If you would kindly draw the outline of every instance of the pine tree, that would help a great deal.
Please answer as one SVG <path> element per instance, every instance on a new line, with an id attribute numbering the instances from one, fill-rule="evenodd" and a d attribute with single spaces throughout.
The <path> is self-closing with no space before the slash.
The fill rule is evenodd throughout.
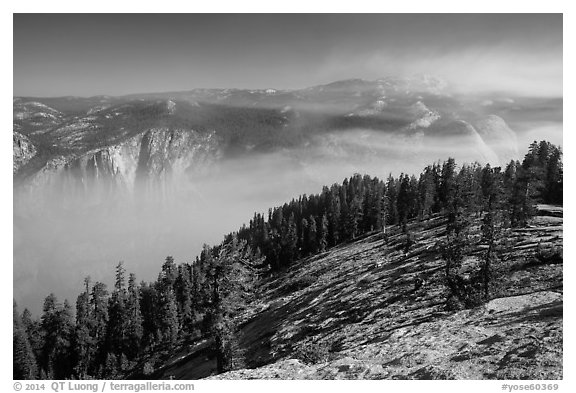
<path id="1" fill-rule="evenodd" d="M 120 379 L 120 369 L 118 360 L 117 356 L 113 353 L 108 353 L 102 370 L 101 372 L 100 379 Z"/>
<path id="2" fill-rule="evenodd" d="M 419 212 L 418 209 L 418 181 L 414 175 L 411 175 L 409 181 L 409 195 L 410 205 L 408 217 L 411 219 L 417 217 Z"/>
<path id="3" fill-rule="evenodd" d="M 56 379 L 62 379 L 66 378 L 72 374 L 75 366 L 74 361 L 75 356 L 73 344 L 74 342 L 74 334 L 75 328 L 72 313 L 72 307 L 66 298 L 58 313 L 59 325 L 59 332 L 55 356 L 55 362 L 57 366 L 55 368 L 55 375 Z"/>
<path id="4" fill-rule="evenodd" d="M 149 285 L 144 282 L 142 282 L 140 286 L 140 307 L 142 315 L 143 339 L 144 347 L 154 347 L 158 340 L 157 333 L 160 329 L 161 314 L 158 306 L 159 302 L 159 295 L 155 285 Z"/>
<path id="5" fill-rule="evenodd" d="M 15 300 L 13 303 L 13 379 L 22 380 L 36 379 L 38 370 L 37 369 L 36 361 L 25 329 L 18 313 Z"/>
<path id="6" fill-rule="evenodd" d="M 383 230 L 385 221 L 385 214 L 384 210 L 385 206 L 385 195 L 384 184 L 379 180 L 376 177 L 373 181 L 373 190 L 371 194 L 370 210 L 367 216 L 371 218 L 371 226 L 369 230 L 374 230 L 379 231 Z"/>
<path id="7" fill-rule="evenodd" d="M 345 179 L 342 185 L 339 189 L 340 209 L 340 215 L 338 225 L 341 241 L 348 241 L 351 237 L 351 228 L 349 227 L 350 221 L 350 213 L 349 208 L 347 187 L 348 183 L 348 179 Z"/>
<path id="8" fill-rule="evenodd" d="M 326 216 L 327 215 L 322 215 L 322 216 L 318 230 L 318 250 L 323 253 L 326 249 L 328 245 L 329 222 Z"/>
<path id="9" fill-rule="evenodd" d="M 446 285 L 448 289 L 447 306 L 449 308 L 469 307 L 471 304 L 469 300 L 470 293 L 468 280 L 460 275 L 459 271 L 465 256 L 468 252 L 470 242 L 469 238 L 470 222 L 470 217 L 465 214 L 465 207 L 464 200 L 462 196 L 462 184 L 458 183 L 453 176 L 454 161 L 450 159 L 443 167 L 443 174 L 445 178 L 443 202 L 447 217 L 446 232 L 446 239 L 441 245 L 442 256 L 445 261 L 445 275 Z"/>
<path id="10" fill-rule="evenodd" d="M 310 243 L 309 238 L 310 233 L 309 228 L 309 223 L 307 219 L 306 218 L 302 218 L 300 228 L 301 226 L 300 234 L 299 245 L 298 247 L 300 251 L 301 256 L 306 256 L 310 253 L 310 249 L 309 247 Z"/>
<path id="11" fill-rule="evenodd" d="M 294 213 L 291 213 L 287 224 L 286 244 L 286 248 L 287 264 L 297 259 L 298 255 L 297 245 L 298 241 L 298 235 L 297 230 Z"/>
<path id="12" fill-rule="evenodd" d="M 499 238 L 503 229 L 503 221 L 501 211 L 503 196 L 503 186 L 500 168 L 491 169 L 490 165 L 486 165 L 482 172 L 482 178 L 481 182 L 483 199 L 486 201 L 484 209 L 485 213 L 481 224 L 482 240 L 488 247 L 483 257 L 482 276 L 484 295 L 485 300 L 489 299 L 489 295 L 490 282 L 492 278 L 493 263 L 497 260 L 497 253 L 499 245 Z"/>
<path id="13" fill-rule="evenodd" d="M 461 203 L 467 214 L 472 215 L 477 215 L 481 212 L 483 203 L 483 195 L 481 183 L 482 175 L 482 170 L 478 163 L 470 165 L 469 164 L 463 165 L 457 176 L 457 184 L 458 190 L 462 199 Z"/>
<path id="14" fill-rule="evenodd" d="M 63 305 L 59 304 L 54 294 L 50 294 L 45 300 L 43 310 L 41 326 L 45 337 L 41 361 L 41 365 L 50 379 L 64 379 L 71 375 L 73 370 L 73 359 L 72 346 L 74 327 L 72 320 L 71 308 L 66 299 Z"/>
<path id="15" fill-rule="evenodd" d="M 400 185 L 396 203 L 398 214 L 398 219 L 404 233 L 408 232 L 407 231 L 407 224 L 410 210 L 411 206 L 410 183 L 410 179 L 407 175 L 401 174 L 400 179 Z"/>
<path id="16" fill-rule="evenodd" d="M 126 354 L 129 359 L 134 359 L 139 353 L 142 347 L 143 329 L 143 319 L 140 306 L 140 293 L 138 285 L 136 282 L 136 277 L 132 272 L 129 276 L 128 287 L 128 292 L 126 306 L 127 324 L 126 328 L 127 342 Z"/>
<path id="17" fill-rule="evenodd" d="M 106 359 L 107 354 L 106 349 L 106 332 L 109 319 L 108 306 L 108 293 L 106 285 L 97 281 L 93 286 L 90 298 L 90 302 L 91 314 L 90 319 L 91 323 L 90 330 L 90 335 L 92 338 L 96 348 L 96 352 L 91 375 L 95 375 L 101 365 L 103 365 Z"/>
<path id="18" fill-rule="evenodd" d="M 175 283 L 178 276 L 178 269 L 172 256 L 167 256 L 164 263 L 162 266 L 161 278 L 161 282 L 164 287 L 168 287 L 169 286 L 173 288 Z"/>
<path id="19" fill-rule="evenodd" d="M 550 153 L 548 162 L 545 171 L 545 184 L 544 203 L 563 204 L 563 173 L 562 152 L 559 148 L 554 146 Z"/>
<path id="20" fill-rule="evenodd" d="M 522 227 L 527 225 L 529 219 L 534 213 L 534 201 L 532 197 L 533 193 L 533 183 L 530 182 L 530 173 L 522 167 L 516 169 L 515 181 L 513 183 L 509 201 L 510 211 L 510 219 L 512 227 Z"/>
<path id="21" fill-rule="evenodd" d="M 445 241 L 441 245 L 441 250 L 442 256 L 445 262 L 445 282 L 448 290 L 447 303 L 447 308 L 452 309 L 462 307 L 458 304 L 462 302 L 462 279 L 459 274 L 459 270 L 462 264 L 467 251 L 468 240 L 465 231 L 448 230 Z"/>
<path id="22" fill-rule="evenodd" d="M 386 245 L 388 242 L 388 237 L 387 228 L 389 217 L 389 213 L 390 204 L 388 194 L 388 189 L 386 188 L 383 194 L 382 199 L 382 205 L 381 216 L 382 226 L 383 240 Z"/>
<path id="23" fill-rule="evenodd" d="M 168 286 L 161 294 L 160 301 L 162 317 L 161 322 L 161 331 L 164 343 L 168 345 L 168 348 L 173 348 L 177 342 L 179 334 L 179 326 L 178 311 L 176 303 L 176 298 L 172 288 Z"/>
<path id="24" fill-rule="evenodd" d="M 452 208 L 455 202 L 454 199 L 455 198 L 456 186 L 455 172 L 456 168 L 455 160 L 452 158 L 450 158 L 443 164 L 440 179 L 438 197 L 439 195 L 439 201 L 443 209 L 448 209 Z"/>
<path id="25" fill-rule="evenodd" d="M 21 317 L 22 325 L 26 333 L 28 339 L 36 362 L 41 356 L 42 349 L 43 345 L 43 338 L 41 330 L 41 324 L 38 318 L 33 319 L 30 311 L 26 307 L 23 312 Z"/>
<path id="26" fill-rule="evenodd" d="M 84 281 L 85 289 L 78 297 L 76 303 L 76 320 L 75 343 L 77 362 L 75 368 L 75 372 L 78 377 L 82 379 L 86 378 L 89 374 L 90 366 L 93 360 L 96 348 L 95 341 L 91 334 L 91 328 L 94 324 L 90 304 L 90 277 L 86 277 Z"/>
<path id="27" fill-rule="evenodd" d="M 316 254 L 319 248 L 318 239 L 318 231 L 315 217 L 311 214 L 308 221 L 309 222 L 308 227 L 308 234 L 306 239 L 307 241 L 307 250 L 312 254 Z"/>
<path id="28" fill-rule="evenodd" d="M 362 202 L 359 196 L 354 196 L 349 205 L 347 225 L 349 236 L 351 239 L 355 239 L 358 235 L 360 231 L 360 224 L 363 218 L 362 207 Z"/>
<path id="29" fill-rule="evenodd" d="M 57 297 L 52 293 L 44 299 L 43 312 L 41 319 L 41 327 L 44 337 L 44 341 L 40 361 L 40 365 L 48 378 L 52 379 L 54 378 L 53 361 L 55 349 L 57 341 L 58 328 L 57 309 Z"/>
<path id="30" fill-rule="evenodd" d="M 193 320 L 192 291 L 191 266 L 187 264 L 178 265 L 178 276 L 175 283 L 175 291 L 177 304 L 178 308 L 179 324 L 181 327 L 182 331 L 189 332 L 192 326 Z"/>
<path id="31" fill-rule="evenodd" d="M 339 194 L 336 184 L 330 189 L 328 198 L 329 200 L 328 212 L 327 217 L 329 225 L 328 240 L 329 245 L 332 246 L 339 244 L 340 240 L 340 230 L 339 225 L 341 212 L 341 208 Z"/>
<path id="32" fill-rule="evenodd" d="M 419 214 L 422 219 L 428 217 L 432 214 L 436 197 L 436 189 L 435 174 L 432 166 L 428 166 L 420 176 L 418 185 L 419 205 Z"/>
<path id="33" fill-rule="evenodd" d="M 239 241 L 234 235 L 230 241 L 220 246 L 217 256 L 213 261 L 211 272 L 212 288 L 213 292 L 212 299 L 212 305 L 210 309 L 210 330 L 215 340 L 215 348 L 217 355 L 217 368 L 219 373 L 243 366 L 243 355 L 239 349 L 238 338 L 237 317 L 240 311 L 244 309 L 253 295 L 253 288 L 257 267 L 261 261 L 254 260 L 251 251 L 245 242 Z"/>
<path id="34" fill-rule="evenodd" d="M 485 214 L 482 221 L 482 240 L 487 243 L 488 247 L 484 255 L 484 262 L 482 268 L 482 274 L 484 294 L 485 299 L 489 299 L 489 286 L 492 274 L 492 266 L 495 255 L 495 247 L 497 231 L 497 227 L 495 224 L 495 217 L 496 213 L 490 206 L 489 209 Z"/>
<path id="35" fill-rule="evenodd" d="M 207 301 L 206 292 L 208 278 L 207 275 L 207 270 L 200 259 L 196 257 L 196 260 L 192 266 L 192 296 L 191 300 L 193 305 L 193 317 L 195 323 L 201 321 L 205 314 Z M 204 326 L 201 326 L 200 329 L 201 331 Z"/>
<path id="36" fill-rule="evenodd" d="M 391 174 L 390 174 L 387 180 L 386 189 L 386 201 L 387 203 L 385 211 L 386 213 L 386 225 L 396 225 L 398 222 L 397 197 L 398 195 L 398 183 Z"/>
<path id="37" fill-rule="evenodd" d="M 109 300 L 108 310 L 109 318 L 106 331 L 107 337 L 107 351 L 113 353 L 118 357 L 127 350 L 127 327 L 128 317 L 126 307 L 126 300 L 127 296 L 125 284 L 125 269 L 122 262 L 119 262 L 116 268 L 116 272 L 114 289 Z"/>
<path id="38" fill-rule="evenodd" d="M 366 233 L 375 230 L 376 227 L 375 222 L 376 216 L 373 210 L 374 196 L 375 189 L 373 189 L 373 185 L 369 176 L 365 175 L 363 181 L 365 187 L 365 191 L 361 203 L 362 219 L 360 222 L 360 233 Z"/>

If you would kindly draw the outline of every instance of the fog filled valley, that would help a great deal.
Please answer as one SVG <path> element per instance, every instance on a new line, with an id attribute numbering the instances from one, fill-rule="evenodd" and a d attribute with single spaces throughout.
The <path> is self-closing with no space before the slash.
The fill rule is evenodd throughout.
<path id="1" fill-rule="evenodd" d="M 184 92 L 112 97 L 14 98 L 14 297 L 19 305 L 39 314 L 43 297 L 52 291 L 59 298 L 73 300 L 87 277 L 112 285 L 114 267 L 120 261 L 141 280 L 154 280 L 165 257 L 171 254 L 177 262 L 192 262 L 206 244 L 217 244 L 228 233 L 247 223 L 256 211 L 267 215 L 267 210 L 305 194 L 313 194 L 358 172 L 384 179 L 404 173 L 418 175 L 425 165 L 452 157 L 460 164 L 476 161 L 499 166 L 520 158 L 530 141 L 544 139 L 562 146 L 562 99 L 505 96 L 501 93 L 474 95 L 452 94 L 443 81 L 427 76 L 412 78 L 386 78 L 375 81 L 347 80 L 295 91 L 270 90 L 202 89 Z"/>

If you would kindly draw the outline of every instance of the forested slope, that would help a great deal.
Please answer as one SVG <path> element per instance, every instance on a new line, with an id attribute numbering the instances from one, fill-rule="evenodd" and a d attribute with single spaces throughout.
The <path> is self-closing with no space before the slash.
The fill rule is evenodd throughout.
<path id="1" fill-rule="evenodd" d="M 15 309 L 14 351 L 15 378 L 198 378 L 233 370 L 267 366 L 257 371 L 236 371 L 222 377 L 291 378 L 509 378 L 549 379 L 562 377 L 562 165 L 560 149 L 544 141 L 532 144 L 522 163 L 511 161 L 504 169 L 478 165 L 457 166 L 453 159 L 426 167 L 418 179 L 414 176 L 389 177 L 386 182 L 360 174 L 323 190 L 321 194 L 303 197 L 269 211 L 267 219 L 256 213 L 250 224 L 231 234 L 219 246 L 206 247 L 194 263 L 178 265 L 168 256 L 155 283 L 138 283 L 134 274 L 127 281 L 122 263 L 117 264 L 115 288 L 109 293 L 105 285 L 86 278 L 84 291 L 77 297 L 75 317 L 69 302 L 59 303 L 53 294 L 46 298 L 41 319 L 34 319 L 26 309 L 21 316 Z"/>

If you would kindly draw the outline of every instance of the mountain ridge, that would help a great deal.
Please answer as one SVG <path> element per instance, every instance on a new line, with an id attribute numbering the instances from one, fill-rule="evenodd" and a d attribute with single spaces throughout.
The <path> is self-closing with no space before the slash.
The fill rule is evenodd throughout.
<path id="1" fill-rule="evenodd" d="M 442 99 L 443 82 L 431 77 L 417 79 L 389 77 L 372 81 L 357 79 L 344 80 L 288 92 L 288 97 L 282 98 L 284 91 L 229 89 L 197 89 L 189 91 L 125 96 L 121 97 L 98 96 L 87 98 L 66 97 L 59 110 L 49 106 L 50 101 L 57 102 L 59 98 L 37 99 L 14 98 L 14 142 L 14 177 L 18 181 L 45 159 L 46 164 L 52 158 L 62 156 L 69 162 L 99 148 L 103 151 L 114 146 L 120 146 L 133 136 L 143 134 L 157 128 L 180 129 L 204 133 L 215 132 L 221 142 L 220 150 L 228 154 L 248 154 L 253 151 L 272 151 L 283 148 L 295 148 L 313 141 L 315 136 L 364 128 L 392 138 L 403 133 L 418 139 L 422 134 L 431 145 L 435 145 L 450 126 L 457 131 L 451 136 L 458 136 L 463 147 L 481 152 L 475 159 L 503 163 L 518 153 L 517 141 L 513 132 L 501 117 L 493 114 L 471 118 L 464 112 L 460 115 L 446 111 L 434 102 Z M 20 171 L 30 159 L 20 159 L 17 145 L 20 138 L 23 134 L 37 151 L 35 163 L 30 168 Z M 461 111 L 459 105 L 450 103 L 451 110 Z M 435 97 L 432 103 L 426 103 L 427 97 Z M 198 100 L 187 95 L 199 94 Z M 235 110 L 235 102 L 241 105 Z M 439 122 L 444 126 L 435 127 Z"/>

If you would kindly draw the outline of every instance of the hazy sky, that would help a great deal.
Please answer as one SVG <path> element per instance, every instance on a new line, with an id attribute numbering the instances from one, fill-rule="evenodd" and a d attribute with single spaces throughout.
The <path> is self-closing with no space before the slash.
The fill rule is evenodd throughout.
<path id="1" fill-rule="evenodd" d="M 462 90 L 503 90 L 532 95 L 562 95 L 562 14 L 433 14 L 400 14 L 278 15 L 256 14 L 231 15 L 221 14 L 115 14 L 15 14 L 14 19 L 14 95 L 37 96 L 119 94 L 183 90 L 199 87 L 278 88 L 300 88 L 346 78 L 375 79 L 382 76 L 427 73 L 444 77 Z"/>

